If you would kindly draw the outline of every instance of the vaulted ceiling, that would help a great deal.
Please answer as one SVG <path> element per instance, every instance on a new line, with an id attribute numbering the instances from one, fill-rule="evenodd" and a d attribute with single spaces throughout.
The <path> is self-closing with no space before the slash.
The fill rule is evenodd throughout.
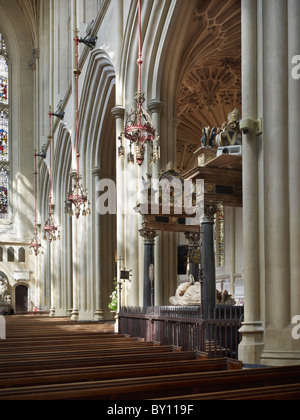
<path id="1" fill-rule="evenodd" d="M 222 123 L 227 120 L 228 114 L 235 108 L 241 109 L 241 0 L 197 0 L 195 4 L 195 9 L 186 39 L 181 62 L 181 72 L 178 92 L 176 112 L 180 123 L 177 129 L 177 165 L 179 170 L 185 171 L 196 165 L 197 159 L 194 153 L 199 148 L 202 135 L 202 127 L 221 127 Z"/>
<path id="2" fill-rule="evenodd" d="M 180 70 L 177 97 L 176 111 L 179 122 L 177 129 L 177 168 L 184 172 L 190 169 L 197 164 L 197 156 L 193 153 L 201 146 L 202 127 L 220 127 L 232 110 L 237 107 L 241 112 L 241 0 L 192 0 L 196 3 L 182 50 L 183 52 L 180 64 Z M 25 17 L 32 36 L 33 48 L 38 48 L 38 37 L 40 0 L 16 0 Z"/>
<path id="3" fill-rule="evenodd" d="M 38 48 L 38 38 L 39 22 L 40 0 L 17 0 L 17 3 L 25 18 L 32 37 L 33 47 L 34 48 Z"/>

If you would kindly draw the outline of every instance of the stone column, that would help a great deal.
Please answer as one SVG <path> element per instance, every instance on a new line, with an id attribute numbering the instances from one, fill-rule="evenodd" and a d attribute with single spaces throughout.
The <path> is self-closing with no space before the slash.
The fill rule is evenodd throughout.
<path id="1" fill-rule="evenodd" d="M 164 106 L 162 102 L 154 99 L 149 102 L 147 106 L 151 113 L 152 121 L 156 131 L 156 133 L 158 137 L 160 136 L 161 124 L 161 115 Z M 152 174 L 153 178 L 153 179 L 157 179 L 161 168 L 161 161 L 159 158 L 153 166 Z M 160 140 L 159 142 L 159 147 L 160 145 Z"/>
<path id="2" fill-rule="evenodd" d="M 245 310 L 244 321 L 240 330 L 242 334 L 242 342 L 239 348 L 239 358 L 245 362 L 254 364 L 259 363 L 259 359 L 262 348 L 263 330 L 260 313 L 260 303 L 259 283 L 260 279 L 259 264 L 259 232 L 258 189 L 258 149 L 256 132 L 253 131 L 248 134 L 243 136 L 243 243 Z M 257 120 L 257 27 L 257 0 L 242 0 L 242 79 L 243 119 L 248 118 L 253 120 Z"/>
<path id="3" fill-rule="evenodd" d="M 100 214 L 97 212 L 96 205 L 94 210 L 95 214 L 94 218 L 95 226 L 94 225 L 95 233 L 95 281 L 94 279 L 96 308 L 95 309 L 94 320 L 98 322 L 104 320 L 104 312 L 102 306 L 101 291 L 102 293 L 101 286 L 101 272 L 100 268 L 101 258 L 101 242 L 100 237 L 101 233 L 100 228 L 100 223 L 101 219 Z M 93 172 L 94 180 L 94 186 L 96 192 L 97 190 L 97 185 L 100 180 L 102 172 L 99 168 L 94 168 Z M 97 196 L 96 194 L 95 202 L 97 202 Z"/>
<path id="4" fill-rule="evenodd" d="M 42 276 L 42 274 L 44 266 L 42 263 L 42 248 L 36 260 L 36 279 L 37 297 L 37 301 L 36 305 L 37 305 L 39 311 L 41 310 L 43 290 L 45 286 L 45 276 Z M 37 224 L 38 233 L 39 232 L 41 228 L 41 224 Z"/>
<path id="5" fill-rule="evenodd" d="M 163 272 L 161 256 L 162 244 L 162 235 L 159 235 L 156 240 L 154 253 L 155 263 L 155 301 L 157 305 L 163 305 L 163 277 L 164 279 Z M 153 124 L 156 130 L 157 135 L 159 136 L 161 131 L 161 117 L 164 105 L 161 101 L 153 99 L 148 104 L 148 108 L 151 112 Z M 153 186 L 155 190 L 158 190 L 158 185 L 159 173 L 161 169 L 161 158 L 155 162 L 152 168 L 152 172 Z M 160 141 L 159 142 L 158 146 L 161 146 Z"/>
<path id="6" fill-rule="evenodd" d="M 75 217 L 72 217 L 72 269 L 73 291 L 73 307 L 71 315 L 71 321 L 78 321 L 79 317 L 79 266 L 78 243 L 79 238 L 78 233 L 77 221 Z M 70 177 L 71 177 L 71 186 L 72 184 L 72 179 L 76 174 L 76 113 L 77 106 L 76 95 L 76 78 L 73 72 L 72 77 L 72 90 L 73 94 L 71 99 L 72 103 L 72 157 Z M 74 71 L 76 68 L 76 47 L 73 41 L 74 33 L 74 29 L 77 28 L 77 0 L 72 0 L 71 5 L 71 20 L 72 42 L 72 70 Z"/>
<path id="7" fill-rule="evenodd" d="M 72 77 L 72 125 L 72 157 L 71 168 L 75 170 L 77 163 L 77 156 L 76 145 L 77 135 L 76 131 L 77 119 L 77 103 L 76 92 L 77 88 L 76 83 L 76 75 L 74 72 L 77 66 L 76 57 L 76 46 L 73 40 L 75 36 L 74 32 L 75 28 L 78 29 L 77 14 L 77 0 L 72 0 L 71 7 L 71 21 L 72 45 L 71 49 L 72 57 L 72 68 L 73 72 Z"/>
<path id="8" fill-rule="evenodd" d="M 75 245 L 77 249 L 77 269 L 78 275 L 79 297 L 79 312 L 80 320 L 86 319 L 87 311 L 88 310 L 87 293 L 87 239 L 86 234 L 87 224 L 86 217 L 80 216 L 78 220 L 74 215 L 73 217 L 75 222 L 77 226 L 77 241 Z"/>
<path id="9" fill-rule="evenodd" d="M 231 272 L 230 279 L 230 293 L 233 297 L 235 293 L 235 283 L 236 263 L 236 210 L 233 206 L 231 209 L 230 216 L 231 222 L 230 220 L 231 230 L 231 239 L 230 243 L 231 247 L 230 252 L 231 256 L 230 261 Z"/>
<path id="10" fill-rule="evenodd" d="M 116 180 L 117 202 L 116 228 L 117 246 L 117 257 L 124 261 L 125 261 L 125 207 L 124 184 L 125 158 L 120 158 L 118 153 L 118 149 L 120 145 L 118 138 L 120 134 L 124 129 L 124 125 L 125 107 L 117 105 L 111 111 L 116 120 L 116 140 L 117 144 L 116 151 Z M 118 265 L 117 271 L 118 269 L 117 277 L 119 280 L 120 276 L 120 268 Z M 122 293 L 125 294 L 125 286 Z"/>
<path id="11" fill-rule="evenodd" d="M 290 265 L 289 240 L 289 197 L 288 178 L 289 174 L 288 167 L 288 120 L 289 116 L 288 97 L 288 48 L 287 31 L 288 27 L 287 16 L 287 0 L 278 0 L 276 1 L 263 2 L 263 23 L 264 37 L 263 41 L 264 55 L 264 131 L 263 135 L 264 155 L 265 221 L 265 270 L 266 292 L 266 313 L 268 329 L 281 330 L 287 327 L 290 323 Z M 274 65 L 274 57 L 276 57 L 276 65 Z"/>
<path id="12" fill-rule="evenodd" d="M 295 222 L 299 217 L 299 200 L 298 196 L 299 186 L 299 146 L 295 136 L 298 137 L 299 117 L 299 87 L 293 86 L 292 76 L 288 64 L 292 58 L 287 54 L 292 50 L 288 47 L 300 31 L 294 19 L 299 18 L 299 6 L 288 0 L 279 0 L 275 2 L 263 2 L 264 60 L 264 127 L 264 172 L 265 204 L 265 269 L 266 317 L 265 346 L 260 363 L 279 365 L 295 363 L 299 363 L 300 355 L 298 341 L 292 338 L 291 314 L 295 307 L 295 297 L 299 302 L 299 277 L 294 278 L 299 266 L 299 249 L 295 251 L 294 247 L 299 245 L 299 237 L 295 238 L 300 229 Z M 274 57 L 276 57 L 276 66 L 274 66 Z M 293 29 L 299 32 L 293 34 Z M 294 233 L 291 227 L 295 227 Z"/>
<path id="13" fill-rule="evenodd" d="M 73 278 L 72 271 L 72 256 L 73 252 L 72 249 L 73 245 L 72 236 L 72 218 L 68 215 L 66 219 L 65 225 L 66 245 L 67 243 L 66 252 L 66 266 L 67 288 L 67 314 L 70 318 L 71 317 L 73 305 L 72 282 L 72 276 Z"/>
<path id="14" fill-rule="evenodd" d="M 72 226 L 72 269 L 73 291 L 73 307 L 71 315 L 71 321 L 78 321 L 79 317 L 79 267 L 78 242 L 79 238 L 78 231 L 78 226 L 76 217 L 72 216 L 71 220 Z M 77 172 L 71 171 L 70 176 L 71 178 L 75 176 Z"/>
<path id="15" fill-rule="evenodd" d="M 300 168 L 300 143 L 299 139 L 300 125 L 299 113 L 300 111 L 300 79 L 295 79 L 289 76 L 289 171 L 290 205 L 290 242 L 291 264 L 291 321 L 294 316 L 300 315 L 300 260 L 299 256 L 300 252 L 300 225 L 299 220 L 300 198 L 300 194 L 295 192 L 299 190 Z M 300 55 L 300 2 L 297 0 L 288 0 L 288 16 L 289 62 L 292 62 L 293 57 Z M 291 64 L 292 70 L 295 66 L 295 63 Z"/>
<path id="16" fill-rule="evenodd" d="M 143 305 L 144 307 L 155 306 L 154 291 L 154 283 L 155 279 L 154 278 L 155 270 L 154 251 L 155 239 L 158 234 L 156 231 L 144 229 L 140 229 L 140 234 L 144 239 L 144 280 Z"/>
<path id="17" fill-rule="evenodd" d="M 57 305 L 57 285 L 58 287 L 57 280 L 56 264 L 55 257 L 55 245 L 54 241 L 50 242 L 47 235 L 47 240 L 49 245 L 50 255 L 50 282 L 51 286 L 50 301 L 50 310 L 49 317 L 55 317 L 56 313 Z M 52 204 L 51 208 L 53 209 L 51 211 L 54 215 L 54 210 L 55 206 Z"/>
<path id="18" fill-rule="evenodd" d="M 204 273 L 202 296 L 203 298 L 202 306 L 204 318 L 207 318 L 210 312 L 216 305 L 216 275 L 215 262 L 214 239 L 214 215 L 218 210 L 218 206 L 212 205 L 204 205 L 204 216 L 203 220 L 201 224 L 202 242 L 202 265 Z"/>
<path id="19" fill-rule="evenodd" d="M 50 303 L 50 310 L 49 317 L 55 317 L 56 309 L 56 288 L 55 290 L 56 284 L 55 279 L 54 268 L 55 264 L 54 259 L 54 245 L 52 242 L 50 245 L 49 243 L 50 253 L 50 280 L 51 284 Z"/>
<path id="20" fill-rule="evenodd" d="M 199 246 L 200 237 L 200 233 L 194 234 L 196 233 L 185 233 L 185 236 L 188 242 L 188 248 L 189 252 L 188 253 L 189 271 L 188 275 L 193 275 L 195 283 L 196 282 L 198 282 L 199 278 L 199 261 L 196 261 L 197 257 L 196 253 Z"/>

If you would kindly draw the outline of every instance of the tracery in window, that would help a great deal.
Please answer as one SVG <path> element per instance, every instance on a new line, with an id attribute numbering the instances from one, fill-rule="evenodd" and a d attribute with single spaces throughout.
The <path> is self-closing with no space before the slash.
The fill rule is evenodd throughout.
<path id="1" fill-rule="evenodd" d="M 9 215 L 9 195 L 10 175 L 9 152 L 9 79 L 9 70 L 8 55 L 5 43 L 3 37 L 0 32 L 0 219 L 7 219 Z"/>

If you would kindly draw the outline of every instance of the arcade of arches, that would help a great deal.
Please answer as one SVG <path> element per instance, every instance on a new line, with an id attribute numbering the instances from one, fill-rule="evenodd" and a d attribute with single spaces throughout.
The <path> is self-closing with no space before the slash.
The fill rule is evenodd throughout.
<path id="1" fill-rule="evenodd" d="M 160 139 L 160 158 L 150 165 L 148 149 L 143 166 L 131 165 L 126 156 L 131 151 L 129 142 L 123 141 L 125 158 L 119 159 L 120 134 L 124 129 L 126 116 L 135 106 L 134 97 L 138 84 L 138 1 L 131 0 L 0 0 L 0 200 L 0 266 L 2 291 L 0 307 L 8 306 L 15 311 L 34 310 L 48 312 L 51 317 L 69 317 L 73 320 L 112 320 L 113 316 L 108 307 L 114 287 L 114 279 L 124 267 L 131 271 L 130 282 L 124 282 L 121 297 L 123 306 L 142 306 L 144 301 L 144 238 L 140 234 L 142 217 L 132 209 L 142 200 L 132 188 L 132 181 L 146 179 L 149 173 L 154 180 L 170 164 L 183 177 L 199 168 L 210 175 L 213 165 L 205 166 L 217 153 L 217 148 L 203 147 L 204 128 L 221 128 L 233 110 L 240 111 L 240 118 L 251 130 L 239 131 L 241 146 L 235 160 L 220 161 L 218 168 L 231 179 L 232 173 L 239 174 L 241 182 L 235 189 L 236 201 L 231 200 L 230 186 L 223 185 L 221 198 L 217 199 L 216 181 L 205 174 L 205 193 L 214 197 L 210 204 L 219 206 L 214 218 L 215 279 L 218 290 L 227 290 L 245 310 L 239 356 L 244 362 L 262 364 L 298 364 L 300 360 L 300 342 L 292 337 L 293 320 L 300 312 L 299 214 L 300 145 L 299 140 L 300 82 L 292 77 L 292 58 L 300 54 L 300 5 L 298 0 L 142 0 L 142 89 L 145 93 L 146 105 Z M 156 236 L 154 250 L 155 306 L 168 305 L 177 288 L 187 277 L 178 271 L 179 248 L 187 244 L 184 233 L 165 230 Z M 77 171 L 77 162 L 92 212 L 89 216 L 71 217 L 66 211 L 66 199 Z M 112 212 L 105 214 L 99 208 L 102 180 L 111 180 L 116 197 Z M 55 241 L 42 240 L 44 225 L 49 216 L 49 204 L 61 237 Z M 28 253 L 35 227 L 40 236 L 42 247 L 38 256 Z M 95 37 L 95 45 L 90 47 L 80 41 L 78 58 L 74 41 L 74 28 L 79 29 L 79 39 Z M 52 108 L 51 131 L 49 135 L 49 104 Z M 34 153 L 37 167 L 34 171 Z"/>

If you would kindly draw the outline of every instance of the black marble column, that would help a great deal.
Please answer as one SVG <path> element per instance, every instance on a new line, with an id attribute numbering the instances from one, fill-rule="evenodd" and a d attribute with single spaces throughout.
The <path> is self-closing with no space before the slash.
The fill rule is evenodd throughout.
<path id="1" fill-rule="evenodd" d="M 209 205 L 211 206 L 205 206 L 204 213 L 204 218 L 201 225 L 202 239 L 202 265 L 204 273 L 203 286 L 203 312 L 204 318 L 207 318 L 212 309 L 216 306 L 216 277 L 215 262 L 214 239 L 214 215 L 218 210 L 217 206 Z"/>
<path id="2" fill-rule="evenodd" d="M 152 230 L 143 229 L 139 231 L 141 235 L 144 239 L 144 292 L 143 307 L 155 306 L 154 295 L 154 275 L 155 271 L 154 264 L 154 254 L 155 238 L 158 234 L 157 232 Z"/>

